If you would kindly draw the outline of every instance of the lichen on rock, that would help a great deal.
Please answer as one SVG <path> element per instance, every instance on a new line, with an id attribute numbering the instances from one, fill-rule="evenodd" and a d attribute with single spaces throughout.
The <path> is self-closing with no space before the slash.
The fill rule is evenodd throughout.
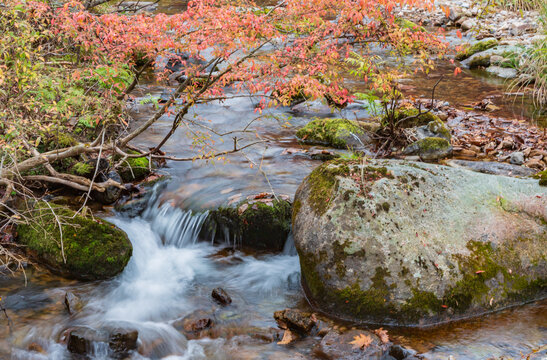
<path id="1" fill-rule="evenodd" d="M 534 179 L 521 179 L 489 175 L 443 166 L 392 160 L 362 162 L 337 160 L 320 166 L 300 185 L 295 197 L 293 228 L 295 243 L 300 259 L 303 285 L 312 304 L 332 315 L 352 320 L 387 324 L 426 325 L 480 314 L 540 298 L 546 295 L 547 263 L 547 250 L 544 245 L 547 238 L 547 195 Z"/>
<path id="2" fill-rule="evenodd" d="M 120 273 L 129 261 L 132 253 L 132 246 L 125 232 L 105 220 L 93 219 L 78 215 L 68 208 L 43 202 L 37 202 L 32 210 L 29 222 L 18 226 L 18 241 L 22 244 L 46 266 L 56 272 L 68 277 L 86 280 L 107 279 Z"/>

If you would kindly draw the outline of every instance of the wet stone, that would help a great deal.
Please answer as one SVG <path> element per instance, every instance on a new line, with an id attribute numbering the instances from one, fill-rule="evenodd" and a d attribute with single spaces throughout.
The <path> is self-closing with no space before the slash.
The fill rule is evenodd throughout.
<path id="1" fill-rule="evenodd" d="M 312 330 L 316 323 L 315 318 L 312 313 L 303 312 L 297 309 L 287 309 L 278 311 L 274 312 L 274 317 L 280 328 L 284 329 L 288 329 L 296 332 L 302 334 L 308 334 Z"/>
<path id="2" fill-rule="evenodd" d="M 108 340 L 108 336 L 106 332 L 87 327 L 79 327 L 70 331 L 68 338 L 67 347 L 68 351 L 74 354 L 83 355 L 91 353 L 93 349 L 93 343 L 98 342 L 105 342 Z"/>
<path id="3" fill-rule="evenodd" d="M 64 303 L 65 307 L 70 315 L 72 315 L 76 313 L 81 309 L 83 305 L 80 298 L 72 292 L 68 291 L 65 295 Z"/>
<path id="4" fill-rule="evenodd" d="M 232 300 L 225 290 L 219 287 L 214 289 L 213 290 L 211 295 L 216 301 L 217 302 L 222 305 L 228 305 L 232 303 Z"/>
<path id="5" fill-rule="evenodd" d="M 138 331 L 134 330 L 119 329 L 113 331 L 110 336 L 109 341 L 109 345 L 110 349 L 114 352 L 116 358 L 122 358 L 128 355 L 128 353 L 132 351 L 137 349 Z"/>
<path id="6" fill-rule="evenodd" d="M 317 356 L 331 360 L 337 359 L 352 360 L 360 360 L 365 359 L 369 360 L 384 359 L 388 354 L 388 349 L 386 345 L 382 345 L 380 339 L 374 334 L 367 331 L 357 330 L 351 330 L 342 334 L 333 330 L 328 333 L 322 340 L 317 349 Z M 357 337 L 363 335 L 368 336 L 372 341 L 366 348 L 360 348 L 351 344 L 355 339 Z"/>

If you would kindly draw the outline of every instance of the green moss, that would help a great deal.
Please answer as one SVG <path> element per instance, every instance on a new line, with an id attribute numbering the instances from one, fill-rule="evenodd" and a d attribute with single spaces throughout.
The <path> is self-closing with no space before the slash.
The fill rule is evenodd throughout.
<path id="1" fill-rule="evenodd" d="M 518 271 L 522 264 L 513 262 L 518 258 L 514 246 L 509 245 L 493 248 L 491 243 L 487 243 L 476 241 L 470 241 L 467 246 L 470 251 L 470 256 L 456 256 L 460 271 L 463 275 L 463 279 L 457 282 L 455 286 L 447 291 L 443 299 L 443 303 L 461 313 L 474 306 L 489 306 L 489 301 L 497 295 L 490 292 L 499 292 L 503 300 L 500 305 L 508 304 L 518 299 L 525 301 L 533 298 L 538 293 L 545 291 L 546 280 L 541 278 L 530 280 L 525 273 Z M 498 285 L 498 289 L 491 289 L 487 281 L 498 277 L 503 278 L 503 283 Z M 516 239 L 515 242 L 532 241 L 524 239 Z M 505 265 L 512 262 L 510 270 Z M 545 261 L 544 256 L 541 261 Z M 530 259 L 532 263 L 535 259 Z"/>
<path id="2" fill-rule="evenodd" d="M 410 108 L 400 108 L 396 110 L 394 116 L 396 122 L 400 122 L 398 126 L 402 128 L 407 128 L 426 125 L 433 121 L 436 122 L 443 122 L 436 115 L 430 112 L 422 112 L 420 115 L 420 111 L 416 108 L 412 107 Z M 385 124 L 389 120 L 385 118 L 381 122 Z M 402 121 L 400 121 L 408 117 L 409 119 Z"/>
<path id="3" fill-rule="evenodd" d="M 18 225 L 19 242 L 27 246 L 29 250 L 43 260 L 45 264 L 54 270 L 70 277 L 89 280 L 109 278 L 121 272 L 131 257 L 132 247 L 126 234 L 112 224 L 103 220 L 97 221 L 75 214 L 72 210 L 56 205 L 50 205 L 61 223 L 62 237 L 57 221 L 50 208 L 45 202 L 38 202 L 33 210 L 32 221 L 28 224 Z M 63 259 L 61 249 L 61 241 L 62 239 L 66 263 Z"/>
<path id="4" fill-rule="evenodd" d="M 429 131 L 436 134 L 439 134 L 439 137 L 445 138 L 450 141 L 451 137 L 451 135 L 450 131 L 446 125 L 437 117 L 438 118 L 428 123 L 427 126 Z"/>
<path id="5" fill-rule="evenodd" d="M 305 126 L 297 131 L 296 136 L 307 143 L 316 144 L 329 145 L 338 148 L 347 148 L 347 138 L 353 135 L 350 134 L 362 134 L 363 130 L 359 127 L 357 123 L 346 119 L 314 119 Z"/>
<path id="6" fill-rule="evenodd" d="M 450 147 L 450 143 L 446 139 L 437 137 L 429 137 L 420 140 L 415 143 L 417 145 L 421 152 L 435 151 L 441 149 L 447 149 Z"/>
<path id="7" fill-rule="evenodd" d="M 320 216 L 326 212 L 329 203 L 333 194 L 333 190 L 336 183 L 336 176 L 342 176 L 350 174 L 350 170 L 348 164 L 351 162 L 341 162 L 336 160 L 327 162 L 317 168 L 308 176 L 307 181 L 310 185 L 310 193 L 309 200 L 313 210 Z"/>
<path id="8" fill-rule="evenodd" d="M 425 28 L 409 20 L 402 18 L 395 18 L 395 23 L 404 29 L 408 29 L 412 31 L 412 32 L 416 32 L 420 31 L 422 32 L 426 32 Z"/>
<path id="9" fill-rule="evenodd" d="M 356 282 L 351 286 L 347 287 L 342 290 L 337 292 L 336 296 L 340 305 L 346 307 L 354 314 L 360 318 L 378 318 L 391 317 L 395 310 L 393 305 L 388 301 L 391 290 L 396 287 L 395 283 L 389 286 L 385 280 L 385 277 L 390 276 L 389 272 L 385 269 L 379 267 L 375 269 L 375 274 L 371 279 L 373 284 L 366 290 L 362 290 L 360 285 Z"/>
<path id="10" fill-rule="evenodd" d="M 539 185 L 542 186 L 547 186 L 547 170 L 546 170 L 539 172 L 533 177 L 539 179 Z"/>
<path id="11" fill-rule="evenodd" d="M 269 204 L 259 201 L 252 203 L 245 201 L 240 203 L 235 207 L 222 207 L 211 212 L 210 219 L 211 219 L 213 228 L 219 227 L 228 229 L 230 234 L 241 240 L 241 244 L 254 249 L 276 251 L 282 250 L 291 227 L 292 207 L 288 201 L 275 199 Z M 245 207 L 244 211 L 240 213 L 240 209 Z"/>
<path id="12" fill-rule="evenodd" d="M 481 56 L 477 56 L 472 58 L 468 64 L 471 69 L 482 67 L 485 68 L 489 66 L 490 66 L 490 60 L 491 56 L 489 55 L 483 55 Z"/>
<path id="13" fill-rule="evenodd" d="M 297 198 L 294 202 L 292 210 L 292 217 L 291 221 L 293 226 L 294 226 L 295 220 L 297 215 L 301 208 L 302 204 L 302 202 L 298 199 Z"/>
<path id="14" fill-rule="evenodd" d="M 73 165 L 71 169 L 71 173 L 81 176 L 88 177 L 93 175 L 94 169 L 93 165 L 89 163 L 83 162 L 78 162 Z"/>
<path id="15" fill-rule="evenodd" d="M 124 182 L 128 182 L 141 180 L 150 174 L 150 163 L 148 158 L 144 157 L 137 158 L 127 158 L 123 163 L 119 170 L 119 174 Z M 128 151 L 127 153 L 131 155 L 135 155 L 139 153 L 133 151 Z"/>
<path id="16" fill-rule="evenodd" d="M 472 45 L 468 47 L 464 50 L 460 52 L 456 55 L 456 59 L 460 61 L 464 60 L 470 57 L 475 54 L 486 50 L 494 47 L 498 45 L 498 41 L 494 39 L 488 39 L 490 40 L 485 40 L 477 42 Z"/>
<path id="17" fill-rule="evenodd" d="M 426 291 L 422 291 L 412 287 L 412 292 L 413 296 L 402 305 L 401 312 L 404 318 L 413 322 L 418 322 L 421 318 L 433 316 L 440 313 L 442 310 L 442 301 L 436 297 L 434 293 Z"/>

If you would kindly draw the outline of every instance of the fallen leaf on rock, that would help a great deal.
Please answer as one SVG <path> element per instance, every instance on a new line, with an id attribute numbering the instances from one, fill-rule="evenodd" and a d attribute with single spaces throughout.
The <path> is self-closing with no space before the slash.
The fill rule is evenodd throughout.
<path id="1" fill-rule="evenodd" d="M 244 204 L 238 208 L 238 214 L 240 215 L 244 213 L 247 209 L 250 206 L 246 203 Z"/>
<path id="2" fill-rule="evenodd" d="M 387 330 L 382 329 L 384 328 L 380 328 L 375 330 L 374 329 L 374 333 L 380 338 L 381 342 L 385 344 L 389 342 L 389 338 Z"/>
<path id="3" fill-rule="evenodd" d="M 284 345 L 288 344 L 297 338 L 297 336 L 287 329 L 288 330 L 285 330 L 282 340 L 277 343 L 280 345 Z"/>
<path id="4" fill-rule="evenodd" d="M 371 344 L 373 340 L 370 336 L 363 334 L 359 334 L 359 335 L 354 337 L 354 340 L 349 343 L 353 345 L 353 348 L 365 349 L 366 348 Z"/>

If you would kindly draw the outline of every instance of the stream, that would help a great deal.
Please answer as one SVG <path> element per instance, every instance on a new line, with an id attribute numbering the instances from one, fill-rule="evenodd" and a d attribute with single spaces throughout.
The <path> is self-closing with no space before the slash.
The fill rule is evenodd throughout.
<path id="1" fill-rule="evenodd" d="M 236 241 L 231 234 L 225 233 L 226 244 L 212 244 L 210 239 L 200 238 L 200 230 L 210 208 L 265 191 L 293 196 L 302 179 L 322 162 L 310 158 L 309 153 L 323 148 L 298 144 L 294 132 L 315 116 L 333 116 L 364 119 L 370 115 L 357 104 L 333 114 L 317 103 L 313 108 L 296 111 L 286 108 L 275 109 L 250 127 L 266 142 L 212 163 L 197 162 L 168 162 L 159 172 L 168 175 L 165 183 L 155 187 L 144 212 L 139 217 L 131 218 L 108 207 L 100 214 L 125 231 L 133 244 L 133 256 L 122 274 L 109 281 L 83 282 L 65 279 L 31 267 L 23 274 L 0 278 L 0 292 L 12 325 L 7 327 L 3 318 L 0 330 L 0 359 L 72 359 L 66 348 L 66 331 L 78 326 L 96 328 L 114 327 L 137 330 L 139 334 L 138 351 L 130 359 L 317 359 L 314 349 L 321 338 L 309 337 L 286 346 L 277 344 L 280 332 L 273 318 L 274 311 L 290 307 L 310 310 L 300 286 L 299 260 L 290 235 L 282 253 L 262 253 L 245 251 L 231 247 Z M 547 343 L 547 299 L 478 318 L 426 329 L 388 328 L 392 341 L 412 348 L 426 359 L 484 359 L 504 356 L 516 359 Z M 480 72 L 465 71 L 462 79 L 449 78 L 440 85 L 438 98 L 462 107 L 493 94 L 500 109 L 496 116 L 525 118 L 535 123 L 545 122 L 545 117 L 537 116 L 529 101 L 511 101 L 502 97 L 506 84 L 483 76 Z M 247 98 L 234 98 L 223 102 L 197 106 L 189 116 L 221 132 L 241 129 L 257 116 L 254 110 L 256 103 Z M 153 105 L 141 103 L 146 97 L 162 95 L 164 86 L 151 82 L 139 86 L 134 93 L 136 97 L 131 110 L 137 126 L 154 111 Z M 181 320 L 195 314 L 205 314 L 213 319 L 214 324 L 207 338 L 188 339 L 180 329 Z M 179 129 L 163 149 L 166 153 L 182 157 L 195 155 L 191 140 L 185 129 Z M 133 144 L 144 148 L 156 144 L 170 129 L 172 118 L 164 116 Z M 409 95 L 428 96 L 436 74 L 453 72 L 453 68 L 442 66 L 432 76 L 415 75 L 409 81 Z M 68 290 L 82 299 L 83 308 L 74 315 L 69 315 L 64 306 L 64 297 Z M 227 308 L 217 305 L 211 297 L 211 290 L 221 286 L 234 300 Z M 111 359 L 108 347 L 99 342 L 94 345 L 93 359 Z M 256 140 L 256 134 L 240 134 L 238 140 L 242 145 Z M 231 149 L 234 143 L 215 141 L 219 150 Z M 176 9 L 163 1 L 160 8 Z"/>

